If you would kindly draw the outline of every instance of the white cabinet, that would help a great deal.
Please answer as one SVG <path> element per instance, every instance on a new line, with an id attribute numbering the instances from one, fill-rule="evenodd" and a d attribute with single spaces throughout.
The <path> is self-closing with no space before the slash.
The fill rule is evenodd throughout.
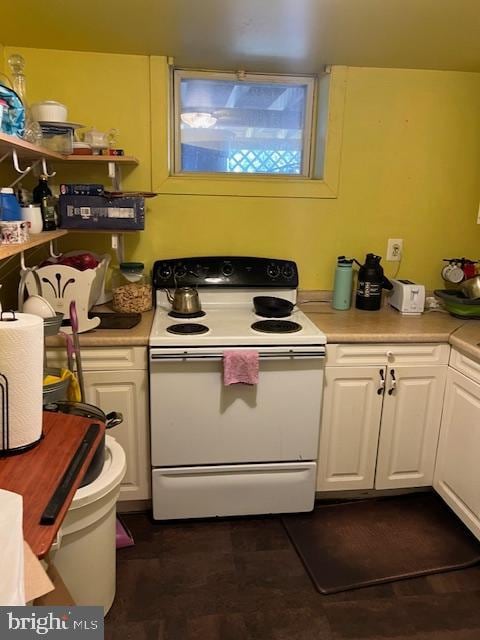
<path id="1" fill-rule="evenodd" d="M 446 388 L 444 410 L 441 427 L 434 483 L 434 487 L 446 502 L 475 535 L 480 539 L 480 376 L 478 364 L 457 352 L 452 352 L 452 364 L 473 377 L 468 377 L 453 368 L 449 368 Z"/>
<path id="2" fill-rule="evenodd" d="M 127 462 L 127 471 L 121 485 L 119 501 L 132 501 L 149 499 L 151 494 L 150 489 L 150 472 L 147 349 L 140 347 L 94 347 L 81 350 L 84 373 L 86 401 L 99 407 L 105 412 L 118 411 L 122 413 L 124 419 L 122 424 L 112 429 L 111 434 L 121 445 L 125 451 Z M 50 366 L 64 366 L 64 350 L 47 350 L 47 357 Z"/>
<path id="3" fill-rule="evenodd" d="M 327 361 L 318 463 L 317 491 L 328 491 L 362 489 L 383 489 L 427 486 L 432 484 L 449 350 L 448 345 L 332 345 L 327 348 Z"/>
<path id="4" fill-rule="evenodd" d="M 379 367 L 327 367 L 325 373 L 324 397 L 318 463 L 317 490 L 360 489 L 372 488 L 374 484 L 376 456 L 383 396 L 376 393 L 380 386 Z"/>
<path id="5" fill-rule="evenodd" d="M 400 366 L 387 367 L 387 389 L 384 396 L 375 482 L 375 489 L 383 489 L 428 486 L 432 484 L 441 418 L 447 366 L 439 365 L 431 367 L 423 366 Z M 392 390 L 394 379 L 396 384 Z"/>

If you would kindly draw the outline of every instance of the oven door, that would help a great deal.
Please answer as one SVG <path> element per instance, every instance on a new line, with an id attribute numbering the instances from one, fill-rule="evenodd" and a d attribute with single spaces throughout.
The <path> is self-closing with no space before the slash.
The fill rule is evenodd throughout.
<path id="1" fill-rule="evenodd" d="M 153 467 L 239 463 L 297 461 L 316 460 L 317 454 L 321 406 L 325 347 L 321 346 L 267 347 L 258 349 L 260 360 L 259 381 L 257 385 L 236 384 L 228 386 L 223 385 L 223 348 L 174 349 L 152 348 L 150 354 L 151 439 L 152 463 Z"/>

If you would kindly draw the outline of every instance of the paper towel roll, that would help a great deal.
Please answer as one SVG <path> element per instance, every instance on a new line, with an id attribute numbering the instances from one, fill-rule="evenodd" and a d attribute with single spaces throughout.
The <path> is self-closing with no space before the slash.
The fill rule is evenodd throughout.
<path id="1" fill-rule="evenodd" d="M 43 337 L 43 321 L 40 317 L 28 314 L 3 312 L 0 319 L 0 452 L 26 446 L 34 443 L 40 439 L 42 431 L 43 352 L 44 348 Z"/>

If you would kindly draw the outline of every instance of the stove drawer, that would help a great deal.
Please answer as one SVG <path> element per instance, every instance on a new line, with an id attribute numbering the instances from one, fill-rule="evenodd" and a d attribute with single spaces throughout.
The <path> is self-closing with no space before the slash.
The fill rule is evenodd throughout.
<path id="1" fill-rule="evenodd" d="M 315 460 L 317 456 L 323 380 L 323 358 L 286 357 L 282 359 L 260 359 L 259 381 L 257 385 L 240 384 L 224 386 L 222 358 L 191 360 L 187 358 L 172 359 L 165 361 L 150 361 L 151 437 L 152 466 L 180 466 L 243 463 L 289 462 Z"/>
<path id="2" fill-rule="evenodd" d="M 299 512 L 311 511 L 314 505 L 316 462 L 296 463 L 245 465 L 230 465 L 153 469 L 152 476 L 153 517 L 158 520 L 239 515 Z"/>

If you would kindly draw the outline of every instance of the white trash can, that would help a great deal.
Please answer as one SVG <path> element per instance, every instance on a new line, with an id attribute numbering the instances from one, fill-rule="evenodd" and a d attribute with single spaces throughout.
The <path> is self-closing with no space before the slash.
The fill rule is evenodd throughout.
<path id="1" fill-rule="evenodd" d="M 126 472 L 126 457 L 122 448 L 113 437 L 107 435 L 105 462 L 102 472 L 95 481 L 77 490 L 61 528 L 56 547 L 51 550 L 50 557 L 77 605 L 102 605 L 106 614 L 113 603 L 116 585 L 116 502 L 119 494 L 120 484 Z"/>

